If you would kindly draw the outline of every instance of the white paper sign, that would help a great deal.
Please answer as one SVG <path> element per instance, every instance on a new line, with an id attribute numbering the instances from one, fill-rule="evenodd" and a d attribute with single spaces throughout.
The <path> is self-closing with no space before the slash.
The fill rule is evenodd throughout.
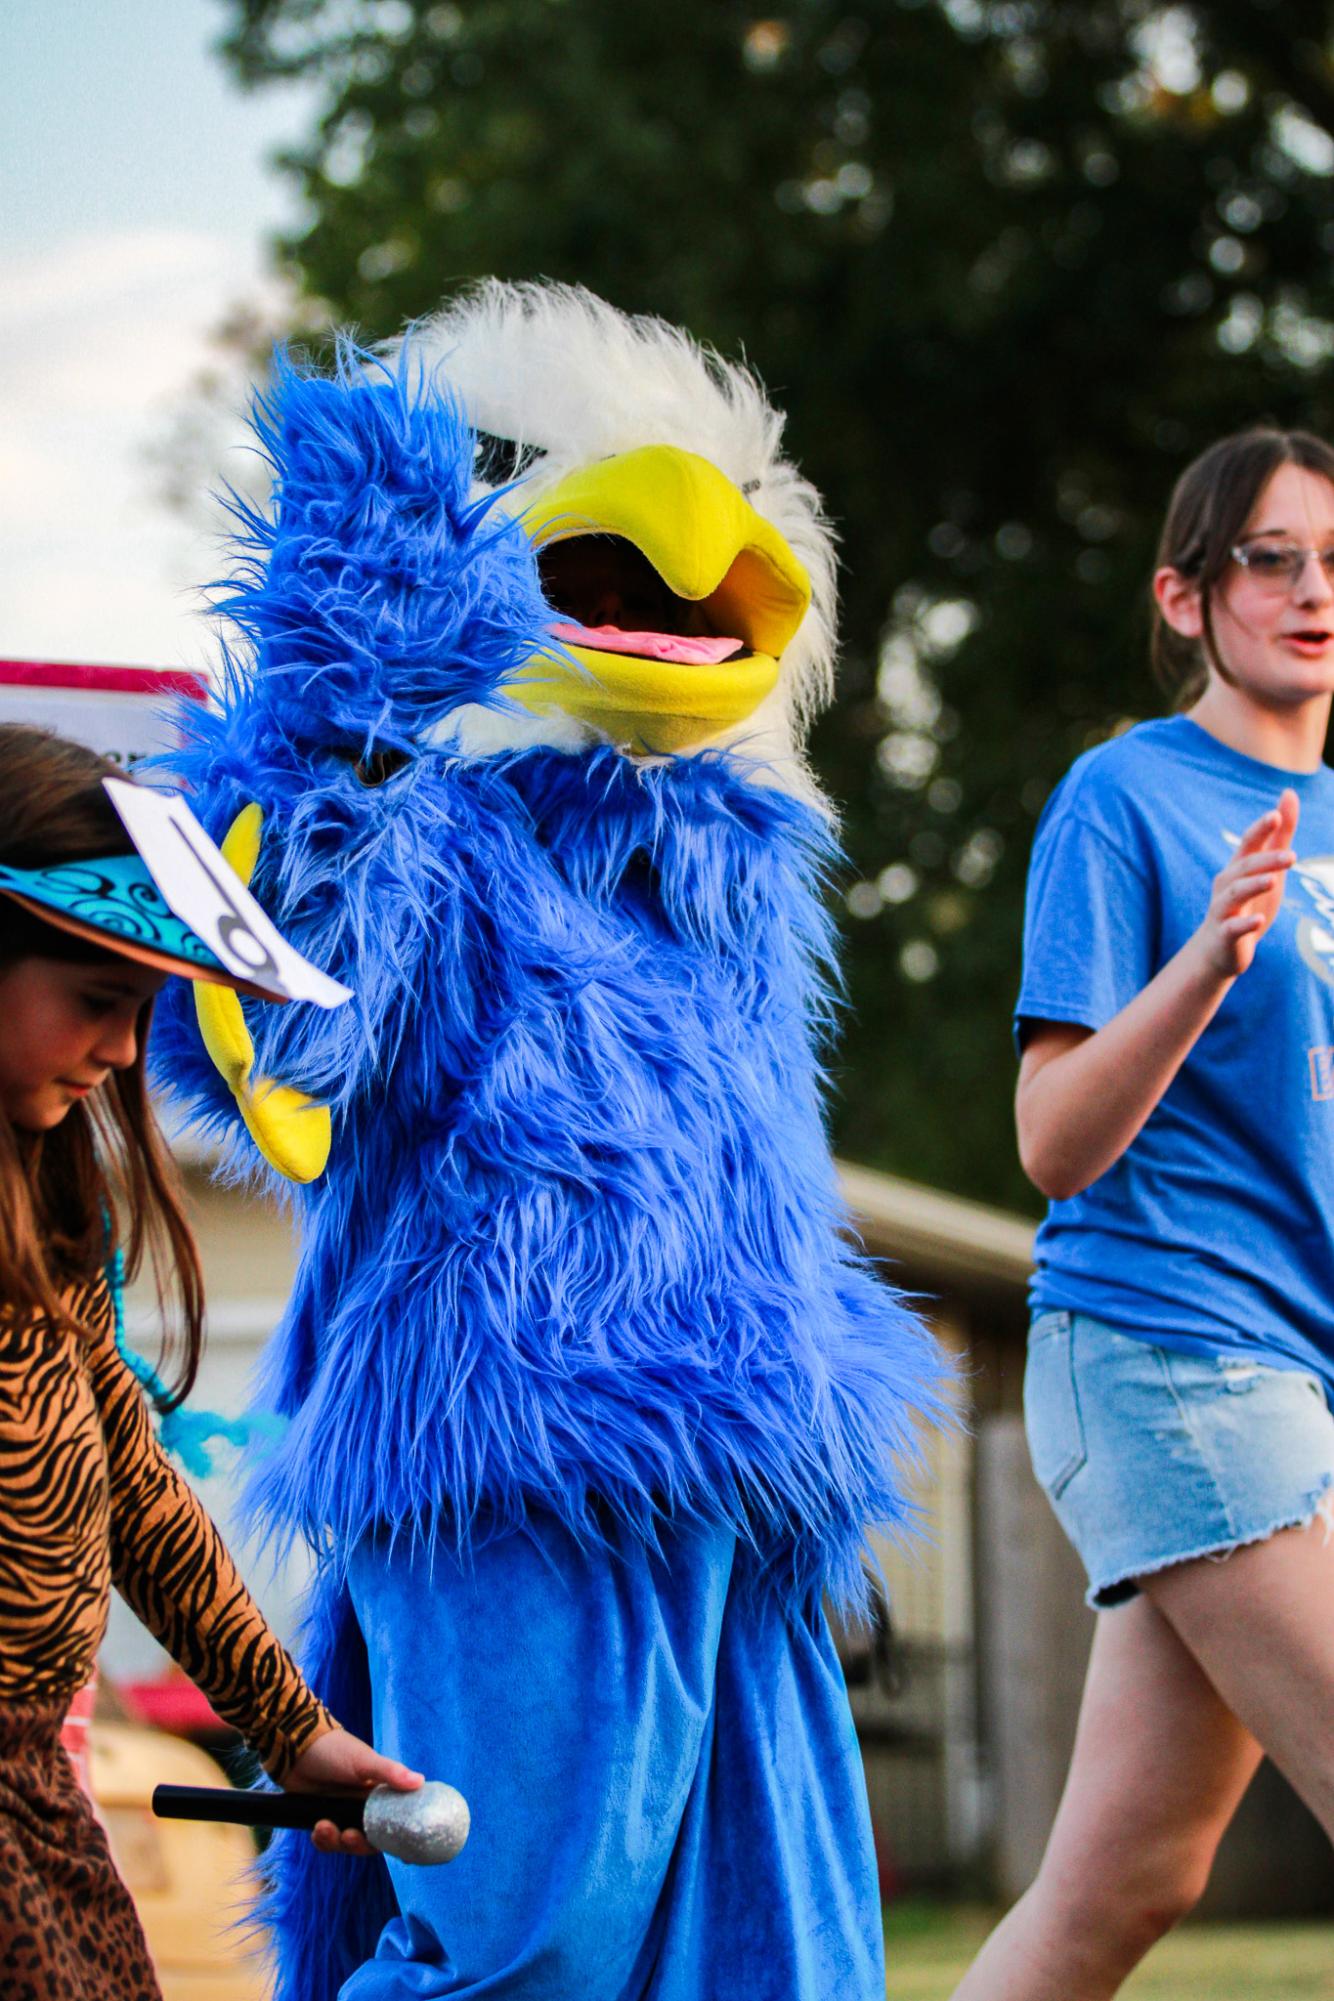
<path id="1" fill-rule="evenodd" d="M 313 966 L 284 939 L 232 869 L 181 796 L 108 778 L 102 783 L 170 910 L 213 951 L 226 969 L 275 999 L 307 1000 L 328 1009 L 350 1000 L 352 991 Z"/>

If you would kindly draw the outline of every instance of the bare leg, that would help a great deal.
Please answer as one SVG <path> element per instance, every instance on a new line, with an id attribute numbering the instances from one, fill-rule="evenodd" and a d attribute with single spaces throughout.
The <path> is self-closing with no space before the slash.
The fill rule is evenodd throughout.
<path id="1" fill-rule="evenodd" d="M 1039 1876 L 991 1937 L 956 1991 L 954 2001 L 1102 2001 L 1113 1994 L 1150 1946 L 1193 1905 L 1205 1885 L 1216 1848 L 1260 1760 L 1260 1746 L 1225 1704 L 1168 1620 L 1144 1597 L 1099 1616 L 1070 1771 Z"/>
<path id="2" fill-rule="evenodd" d="M 1202 1559 L 1142 1580 L 1142 1587 L 1202 1667 L 1222 1699 L 1256 1737 L 1334 1840 L 1334 1543 L 1327 1509 L 1306 1526 L 1281 1531 L 1264 1542 L 1237 1549 L 1220 1561 Z"/>

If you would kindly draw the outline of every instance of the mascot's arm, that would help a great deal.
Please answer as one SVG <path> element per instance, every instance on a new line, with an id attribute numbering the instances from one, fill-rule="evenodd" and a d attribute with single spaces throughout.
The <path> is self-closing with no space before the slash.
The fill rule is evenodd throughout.
<path id="1" fill-rule="evenodd" d="M 329 1110 L 296 1089 L 253 1076 L 254 1049 L 238 994 L 227 988 L 196 981 L 193 988 L 198 1025 L 207 1052 L 233 1094 L 247 1129 L 269 1164 L 287 1178 L 303 1184 L 315 1180 L 323 1170 L 330 1150 L 331 1126 Z M 220 847 L 223 855 L 248 887 L 258 862 L 262 818 L 261 808 L 252 802 L 238 814 Z"/>
<path id="2" fill-rule="evenodd" d="M 249 800 L 263 807 L 265 886 L 286 929 L 357 991 L 356 1004 L 324 1021 L 303 1007 L 246 1009 L 226 992 L 165 998 L 155 1028 L 155 1071 L 198 1118 L 235 1138 L 235 1109 L 267 1162 L 289 1180 L 313 1180 L 327 1161 L 331 1106 L 348 1106 L 380 1079 L 383 1050 L 397 1045 L 399 1017 L 419 993 L 416 970 L 451 903 L 447 793 L 438 746 L 449 741 L 460 706 L 507 703 L 502 691 L 545 644 L 551 620 L 528 536 L 472 488 L 476 440 L 455 400 L 409 353 L 389 368 L 342 344 L 333 378 L 307 375 L 279 356 L 269 393 L 256 405 L 256 437 L 274 469 L 274 503 L 266 512 L 236 502 L 235 574 L 217 605 L 238 637 L 218 711 L 183 717 L 182 745 L 170 754 L 171 778 L 189 793 L 206 825 L 226 825 Z M 228 841 L 241 874 L 256 859 L 259 807 L 244 810 Z M 405 772 L 382 790 L 364 779 L 382 757 Z M 273 1079 L 302 1081 L 322 1107 Z M 430 758 L 430 783 L 414 783 L 423 758 Z"/>

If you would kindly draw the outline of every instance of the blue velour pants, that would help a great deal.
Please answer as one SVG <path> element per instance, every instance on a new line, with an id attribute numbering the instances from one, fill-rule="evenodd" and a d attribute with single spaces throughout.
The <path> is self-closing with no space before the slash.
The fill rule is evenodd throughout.
<path id="1" fill-rule="evenodd" d="M 370 1661 L 377 1746 L 464 1791 L 472 1811 L 472 1836 L 456 1862 L 433 1869 L 390 1863 L 400 1914 L 385 1926 L 376 1955 L 344 1984 L 341 2001 L 404 2001 L 447 1996 L 492 2001 L 885 2001 L 878 1890 L 863 1774 L 839 1666 L 820 1606 L 788 1612 L 729 1531 L 699 1528 L 665 1534 L 661 1552 L 584 1550 L 555 1522 L 540 1520 L 457 1561 L 372 1542 L 357 1551 L 349 1581 Z"/>

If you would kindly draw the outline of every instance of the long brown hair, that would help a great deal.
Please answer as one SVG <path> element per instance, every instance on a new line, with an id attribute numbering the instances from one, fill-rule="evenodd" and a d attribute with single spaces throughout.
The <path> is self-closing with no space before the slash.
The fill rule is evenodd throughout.
<path id="1" fill-rule="evenodd" d="M 118 1247 L 124 1250 L 126 1277 L 134 1278 L 148 1254 L 156 1283 L 165 1341 L 179 1347 L 171 1396 L 177 1401 L 189 1394 L 202 1347 L 203 1289 L 197 1247 L 183 1208 L 178 1178 L 149 1100 L 143 1052 L 153 1006 L 150 1000 L 138 1017 L 136 1059 L 69 1111 L 59 1125 L 39 1135 L 17 1128 L 0 1107 L 0 1301 L 8 1308 L 77 1327 L 63 1296 L 72 1286 L 95 1279 Z M 134 851 L 101 783 L 103 777 L 124 775 L 90 749 L 40 730 L 0 724 L 0 864 L 26 869 Z M 38 920 L 7 897 L 0 897 L 0 973 L 25 957 L 100 964 L 117 956 Z"/>
<path id="2" fill-rule="evenodd" d="M 1212 615 L 1214 594 L 1232 563 L 1232 552 L 1270 478 L 1283 464 L 1293 464 L 1334 483 L 1334 448 L 1311 432 L 1257 426 L 1219 440 L 1193 461 L 1181 475 L 1172 494 L 1154 568 L 1173 568 L 1197 587 L 1200 597 L 1204 632 L 1199 640 L 1175 632 L 1154 602 L 1151 656 L 1154 673 L 1180 709 L 1191 705 L 1205 690 L 1210 665 L 1226 680 L 1229 676 L 1217 652 Z"/>

